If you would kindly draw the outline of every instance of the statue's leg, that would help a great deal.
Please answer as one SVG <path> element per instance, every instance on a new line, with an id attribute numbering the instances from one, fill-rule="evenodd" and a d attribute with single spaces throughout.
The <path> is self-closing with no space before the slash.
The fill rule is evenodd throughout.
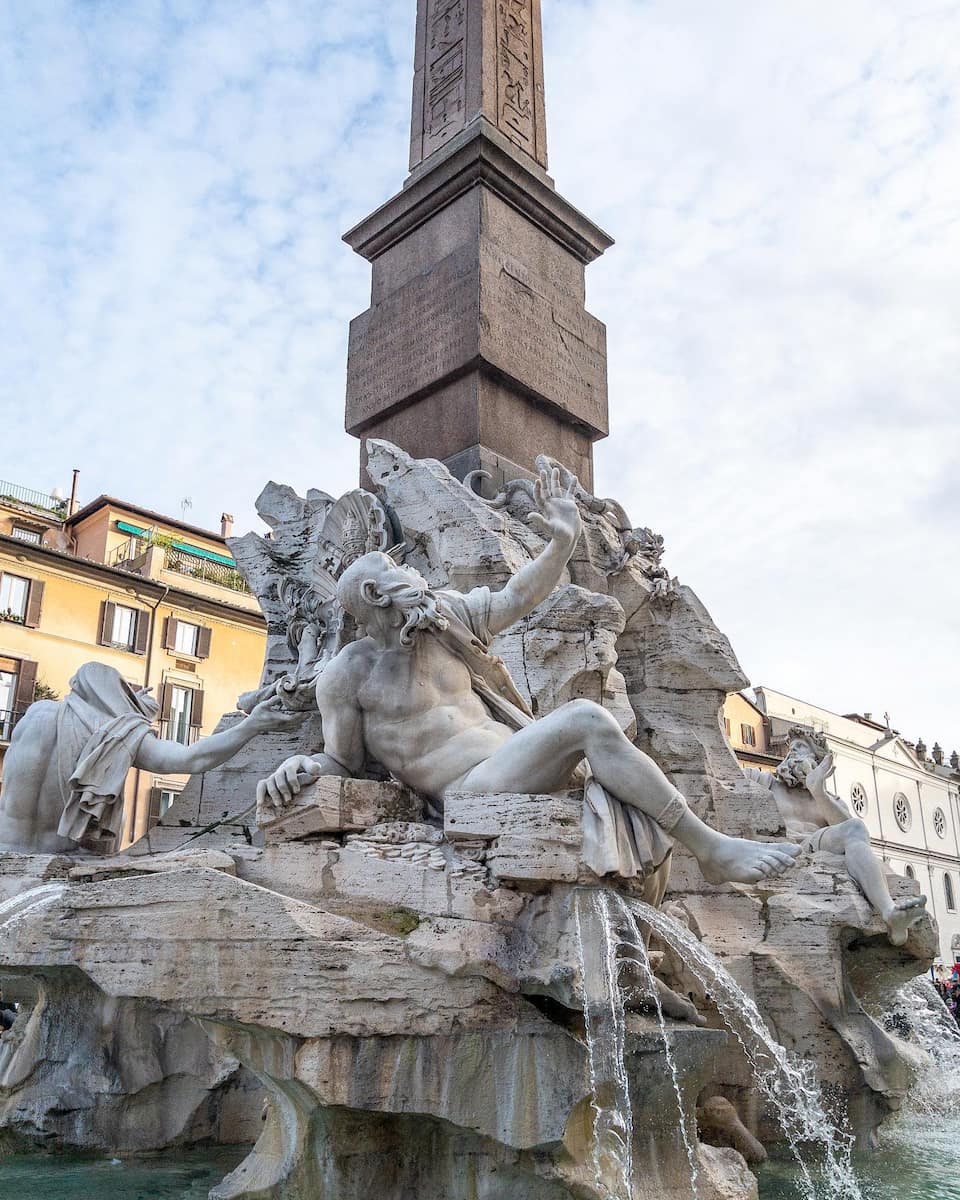
<path id="1" fill-rule="evenodd" d="M 643 811 L 690 849 L 698 860 L 705 876 L 714 882 L 733 881 L 754 883 L 791 865 L 800 847 L 779 843 L 760 843 L 725 836 L 711 829 L 691 812 L 682 796 L 653 761 L 630 742 L 611 714 L 595 703 L 583 700 L 570 702 L 512 736 L 458 783 L 456 790 L 475 792 L 549 792 L 568 785 L 571 771 L 586 756 L 598 782 L 615 798 Z"/>
<path id="2" fill-rule="evenodd" d="M 901 945 L 906 941 L 910 927 L 922 919 L 925 912 L 926 898 L 922 896 L 895 902 L 891 897 L 880 860 L 871 848 L 869 832 L 865 824 L 857 817 L 825 829 L 820 838 L 820 847 L 827 852 L 844 855 L 848 872 L 886 924 L 893 944 Z"/>

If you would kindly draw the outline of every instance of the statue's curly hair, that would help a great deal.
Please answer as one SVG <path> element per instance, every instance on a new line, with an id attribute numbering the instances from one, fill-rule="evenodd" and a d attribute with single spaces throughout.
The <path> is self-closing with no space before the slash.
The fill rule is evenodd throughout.
<path id="1" fill-rule="evenodd" d="M 795 726 L 790 729 L 788 737 L 788 743 L 791 747 L 795 742 L 802 742 L 810 748 L 818 762 L 822 762 L 829 752 L 829 747 L 823 734 L 819 733 L 808 727 Z"/>

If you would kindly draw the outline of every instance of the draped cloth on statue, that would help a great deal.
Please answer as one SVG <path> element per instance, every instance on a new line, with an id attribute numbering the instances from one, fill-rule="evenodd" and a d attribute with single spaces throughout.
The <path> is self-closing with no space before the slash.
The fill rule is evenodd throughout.
<path id="1" fill-rule="evenodd" d="M 667 861 L 672 849 L 672 841 L 662 827 L 645 813 L 612 797 L 594 778 L 587 761 L 576 772 L 576 781 L 584 785 L 582 858 L 586 866 L 600 877 L 614 873 L 625 878 L 647 878 Z M 466 665 L 471 674 L 473 689 L 495 719 L 517 731 L 533 723 L 535 719 L 502 660 L 488 651 L 492 639 L 488 623 L 491 593 L 489 588 L 482 587 L 465 594 L 447 590 L 438 591 L 440 610 L 449 623 L 447 629 L 437 635 L 450 651 Z"/>
<path id="2" fill-rule="evenodd" d="M 120 834 L 125 781 L 144 737 L 150 732 L 157 709 L 152 701 L 135 693 L 114 668 L 98 663 L 90 663 L 81 667 L 70 683 L 70 693 L 60 704 L 57 716 L 56 764 L 64 807 L 58 830 L 59 835 L 78 842 L 91 836 L 116 837 Z"/>

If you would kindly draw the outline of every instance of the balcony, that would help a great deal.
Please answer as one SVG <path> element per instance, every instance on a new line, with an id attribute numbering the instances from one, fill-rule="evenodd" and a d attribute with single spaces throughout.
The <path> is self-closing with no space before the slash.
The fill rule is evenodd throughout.
<path id="1" fill-rule="evenodd" d="M 0 502 L 5 502 L 32 509 L 61 521 L 67 516 L 68 502 L 48 494 L 13 484 L 7 481 L 0 481 Z"/>
<path id="2" fill-rule="evenodd" d="M 158 577 L 161 571 L 170 571 L 182 576 L 244 594 L 250 594 L 250 590 L 240 572 L 235 568 L 176 547 L 166 546 L 141 538 L 131 537 L 128 541 L 113 550 L 107 557 L 107 565 L 144 577 Z M 162 556 L 161 561 L 150 562 L 150 550 L 157 550 Z"/>
<path id="3" fill-rule="evenodd" d="M 234 567 L 195 556 L 177 549 L 167 549 L 165 569 L 199 580 L 242 593 L 249 593 L 250 590 L 240 572 Z"/>

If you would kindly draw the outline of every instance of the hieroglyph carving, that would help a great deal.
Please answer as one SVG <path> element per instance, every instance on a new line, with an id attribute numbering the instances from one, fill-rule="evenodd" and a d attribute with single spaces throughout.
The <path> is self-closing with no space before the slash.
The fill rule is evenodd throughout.
<path id="1" fill-rule="evenodd" d="M 466 27 L 465 0 L 436 0 L 430 7 L 428 18 L 427 69 L 424 103 L 425 154 L 436 149 L 465 124 L 465 77 Z"/>
<path id="2" fill-rule="evenodd" d="M 535 149 L 535 95 L 532 0 L 498 0 L 497 12 L 499 123 L 504 133 L 520 146 L 532 154 Z"/>

